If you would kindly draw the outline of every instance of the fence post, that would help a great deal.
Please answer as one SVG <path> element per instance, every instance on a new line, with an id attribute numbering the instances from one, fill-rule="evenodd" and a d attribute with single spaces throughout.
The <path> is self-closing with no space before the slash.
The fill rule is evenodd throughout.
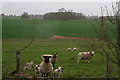
<path id="1" fill-rule="evenodd" d="M 16 71 L 18 74 L 20 67 L 20 51 L 18 49 L 16 52 Z"/>

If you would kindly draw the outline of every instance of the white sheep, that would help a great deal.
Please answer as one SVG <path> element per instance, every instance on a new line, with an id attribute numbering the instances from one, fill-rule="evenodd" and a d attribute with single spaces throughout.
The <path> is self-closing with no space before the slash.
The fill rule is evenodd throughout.
<path id="1" fill-rule="evenodd" d="M 35 63 L 31 61 L 31 62 L 26 63 L 24 69 L 24 70 L 28 69 L 29 71 L 31 69 L 33 64 Z"/>
<path id="2" fill-rule="evenodd" d="M 73 51 L 76 51 L 77 49 L 78 48 L 73 48 Z"/>
<path id="3" fill-rule="evenodd" d="M 54 69 L 54 64 L 56 63 L 58 55 L 56 54 L 58 53 L 52 53 L 51 58 L 51 62 L 53 66 Z"/>
<path id="4" fill-rule="evenodd" d="M 73 49 L 71 48 L 67 48 L 67 51 L 71 51 Z"/>
<path id="5" fill-rule="evenodd" d="M 92 57 L 94 53 L 94 51 L 90 52 L 82 52 L 78 53 L 78 63 L 80 63 L 80 60 L 84 60 L 88 59 L 88 63 L 90 63 L 90 61 L 89 61 Z"/>
<path id="6" fill-rule="evenodd" d="M 42 58 L 43 56 L 43 60 L 39 66 L 40 67 L 40 71 L 43 75 L 44 76 L 48 77 L 48 76 L 51 72 L 53 69 L 53 67 L 51 61 L 51 55 L 43 55 Z"/>
<path id="7" fill-rule="evenodd" d="M 37 76 L 41 76 L 40 70 L 40 66 L 39 65 L 35 65 L 35 75 Z"/>
<path id="8" fill-rule="evenodd" d="M 62 67 L 58 67 L 58 68 L 54 70 L 53 75 L 54 78 L 60 78 L 61 76 L 61 71 L 64 69 Z"/>

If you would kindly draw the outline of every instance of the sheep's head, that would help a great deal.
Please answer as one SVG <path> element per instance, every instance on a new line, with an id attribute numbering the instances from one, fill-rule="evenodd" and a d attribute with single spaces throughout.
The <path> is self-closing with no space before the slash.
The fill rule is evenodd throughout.
<path id="1" fill-rule="evenodd" d="M 90 52 L 93 57 L 93 54 L 96 52 L 92 51 Z"/>
<path id="2" fill-rule="evenodd" d="M 39 65 L 35 65 L 35 69 L 38 70 Z"/>
<path id="3" fill-rule="evenodd" d="M 93 54 L 96 52 L 92 51 L 92 55 Z"/>
<path id="4" fill-rule="evenodd" d="M 52 53 L 53 58 L 56 58 L 58 53 Z"/>
<path id="5" fill-rule="evenodd" d="M 62 67 L 58 67 L 58 70 L 61 71 L 64 69 Z"/>
<path id="6" fill-rule="evenodd" d="M 47 63 L 51 60 L 48 60 L 52 57 L 50 56 L 43 56 L 45 62 Z"/>
<path id="7" fill-rule="evenodd" d="M 29 63 L 34 64 L 34 62 L 32 61 Z"/>
<path id="8" fill-rule="evenodd" d="M 35 65 L 35 67 L 39 67 L 39 65 Z"/>

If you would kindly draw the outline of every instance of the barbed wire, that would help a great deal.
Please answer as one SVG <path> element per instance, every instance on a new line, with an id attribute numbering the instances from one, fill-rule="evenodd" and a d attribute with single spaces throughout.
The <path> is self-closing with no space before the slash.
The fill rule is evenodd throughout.
<path id="1" fill-rule="evenodd" d="M 19 50 L 19 51 L 23 51 L 24 50 L 30 46 L 34 40 L 33 38 L 25 47 Z"/>
<path id="2" fill-rule="evenodd" d="M 0 50 L 0 52 L 2 52 L 13 53 L 19 50 L 19 51 L 23 51 L 29 47 L 32 43 L 34 40 L 33 38 L 28 44 L 21 49 L 13 50 Z"/>

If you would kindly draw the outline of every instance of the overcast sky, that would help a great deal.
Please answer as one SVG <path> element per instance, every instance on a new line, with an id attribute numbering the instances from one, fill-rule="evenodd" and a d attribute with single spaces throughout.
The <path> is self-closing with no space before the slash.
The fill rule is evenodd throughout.
<path id="1" fill-rule="evenodd" d="M 112 12 L 112 6 L 111 8 L 112 2 L 2 2 L 2 13 L 7 14 L 11 14 L 20 15 L 24 12 L 28 12 L 30 14 L 44 14 L 50 12 L 56 12 L 59 10 L 57 9 L 64 8 L 67 10 L 73 10 L 73 12 L 78 12 L 82 13 L 86 15 L 101 15 L 101 10 L 100 12 L 101 7 L 104 7 L 105 9 L 105 5 L 107 6 L 108 10 Z"/>

